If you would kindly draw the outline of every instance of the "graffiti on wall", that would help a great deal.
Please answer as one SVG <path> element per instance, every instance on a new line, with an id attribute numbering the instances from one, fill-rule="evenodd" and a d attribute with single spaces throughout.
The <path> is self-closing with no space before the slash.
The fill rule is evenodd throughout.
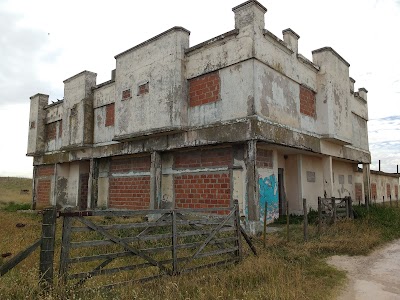
<path id="1" fill-rule="evenodd" d="M 273 174 L 268 176 L 262 177 L 260 174 L 259 179 L 259 192 L 260 214 L 260 221 L 262 221 L 264 217 L 265 211 L 265 203 L 267 203 L 267 221 L 273 221 L 274 219 L 279 217 L 279 205 L 278 190 L 278 186 L 277 177 Z"/>

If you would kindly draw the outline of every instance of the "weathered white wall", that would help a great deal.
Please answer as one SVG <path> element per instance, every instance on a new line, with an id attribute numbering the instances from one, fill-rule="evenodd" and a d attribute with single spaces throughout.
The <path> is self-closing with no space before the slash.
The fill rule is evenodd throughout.
<path id="1" fill-rule="evenodd" d="M 115 93 L 115 82 L 110 82 L 110 83 L 103 86 L 95 89 L 94 92 L 94 100 L 93 107 L 96 108 L 109 104 L 114 103 L 115 101 L 116 94 Z"/>
<path id="2" fill-rule="evenodd" d="M 355 200 L 355 184 L 354 186 L 355 180 L 354 171 L 355 165 L 351 163 L 335 160 L 334 159 L 332 163 L 333 177 L 333 197 L 343 198 L 347 196 L 351 196 Z M 343 176 L 343 181 L 341 181 L 340 176 Z M 351 179 L 348 177 L 351 176 Z"/>
<path id="3" fill-rule="evenodd" d="M 246 61 L 241 63 L 219 70 L 220 82 L 220 100 L 210 103 L 198 106 L 190 107 L 188 108 L 189 114 L 189 126 L 202 126 L 212 124 L 217 122 L 246 117 L 251 112 L 251 108 L 250 106 L 254 97 L 253 86 L 253 61 Z"/>
<path id="4" fill-rule="evenodd" d="M 102 143 L 111 142 L 114 137 L 115 131 L 115 127 L 114 125 L 110 126 L 105 126 L 106 116 L 106 106 L 102 106 L 94 109 L 94 126 L 93 143 L 95 144 Z"/>
<path id="5" fill-rule="evenodd" d="M 302 155 L 302 187 L 303 193 L 302 197 L 307 199 L 307 207 L 316 210 L 318 209 L 318 197 L 324 197 L 323 170 L 322 158 L 314 156 Z"/>
<path id="6" fill-rule="evenodd" d="M 177 28 L 169 30 L 151 41 L 124 53 L 116 56 L 116 79 L 115 83 L 116 99 L 115 105 L 116 117 L 115 136 L 122 136 L 146 131 L 180 126 L 187 123 L 185 113 L 187 109 L 186 88 L 186 81 L 184 77 L 184 49 L 189 47 L 189 34 L 186 30 Z M 142 95 L 138 95 L 139 85 L 149 82 L 149 93 Z M 122 92 L 130 88 L 132 98 L 122 101 Z"/>

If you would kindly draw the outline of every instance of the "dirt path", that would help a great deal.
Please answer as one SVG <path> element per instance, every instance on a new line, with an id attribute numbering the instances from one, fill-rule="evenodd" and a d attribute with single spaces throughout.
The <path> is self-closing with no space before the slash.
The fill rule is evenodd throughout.
<path id="1" fill-rule="evenodd" d="M 349 281 L 345 290 L 339 295 L 338 300 L 363 299 L 383 300 L 392 299 L 400 299 L 400 239 L 388 245 L 375 251 L 368 256 L 357 256 L 353 257 L 347 256 L 334 256 L 328 259 L 328 263 L 340 269 L 347 271 Z"/>

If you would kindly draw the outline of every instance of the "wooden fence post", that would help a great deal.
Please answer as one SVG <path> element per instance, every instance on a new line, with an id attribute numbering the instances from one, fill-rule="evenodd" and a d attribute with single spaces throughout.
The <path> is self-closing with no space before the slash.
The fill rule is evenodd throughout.
<path id="1" fill-rule="evenodd" d="M 333 197 L 331 198 L 332 212 L 332 223 L 335 224 L 336 220 L 336 204 L 335 197 Z"/>
<path id="2" fill-rule="evenodd" d="M 354 217 L 353 212 L 352 199 L 349 195 L 348 202 L 349 200 L 349 215 L 350 219 L 353 219 Z"/>
<path id="3" fill-rule="evenodd" d="M 286 223 L 287 235 L 287 242 L 289 242 L 289 203 L 290 202 L 286 201 L 286 221 L 287 225 Z"/>
<path id="4" fill-rule="evenodd" d="M 178 272 L 178 267 L 177 248 L 177 231 L 176 216 L 176 212 L 174 211 L 172 211 L 172 247 L 173 269 L 172 271 L 173 275 L 177 275 L 179 271 Z"/>
<path id="5" fill-rule="evenodd" d="M 304 216 L 303 221 L 304 225 L 303 223 L 304 229 L 303 227 L 304 233 L 304 241 L 308 242 L 308 220 L 307 205 L 306 198 L 303 198 L 303 212 Z"/>
<path id="6" fill-rule="evenodd" d="M 236 231 L 237 240 L 235 244 L 236 244 L 236 247 L 238 247 L 236 254 L 239 258 L 239 261 L 243 260 L 242 259 L 242 255 L 241 236 L 241 228 L 240 221 L 239 206 L 238 201 L 236 198 L 234 201 L 234 208 L 235 212 L 234 217 L 234 223 Z"/>
<path id="7" fill-rule="evenodd" d="M 55 233 L 56 227 L 57 210 L 55 206 L 53 207 L 44 209 L 43 212 L 42 230 L 41 245 L 40 256 L 39 271 L 40 281 L 45 289 L 51 286 L 53 282 L 54 260 Z"/>
<path id="8" fill-rule="evenodd" d="M 62 243 L 61 241 L 60 267 L 59 272 L 61 280 L 65 283 L 67 278 L 68 265 L 70 246 L 70 239 L 73 217 L 65 216 L 63 218 Z"/>
<path id="9" fill-rule="evenodd" d="M 322 233 L 321 232 L 322 222 L 322 201 L 321 197 L 318 197 L 318 234 Z"/>
<path id="10" fill-rule="evenodd" d="M 263 237 L 263 247 L 266 248 L 266 237 L 267 221 L 267 207 L 268 209 L 267 200 L 265 203 L 264 216 L 264 220 Z"/>

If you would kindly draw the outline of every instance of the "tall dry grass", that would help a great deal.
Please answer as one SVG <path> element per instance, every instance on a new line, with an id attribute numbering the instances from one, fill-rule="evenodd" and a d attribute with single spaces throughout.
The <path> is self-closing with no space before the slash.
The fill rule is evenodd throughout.
<path id="1" fill-rule="evenodd" d="M 32 179 L 28 178 L 8 177 L 0 177 L 0 204 L 4 204 L 9 202 L 22 203 L 29 203 L 32 198 Z M 29 190 L 29 194 L 20 194 L 21 190 Z"/>
<path id="2" fill-rule="evenodd" d="M 173 277 L 167 277 L 144 284 L 127 284 L 120 288 L 108 291 L 100 290 L 78 290 L 69 285 L 63 286 L 55 279 L 54 289 L 45 294 L 41 293 L 38 287 L 38 252 L 30 257 L 5 276 L 0 279 L 0 299 L 167 299 L 333 299 L 345 278 L 345 273 L 337 270 L 326 264 L 325 257 L 336 254 L 360 255 L 368 253 L 375 247 L 395 238 L 400 238 L 400 209 L 393 207 L 372 207 L 368 213 L 363 207 L 356 208 L 358 219 L 351 221 L 342 221 L 332 226 L 325 226 L 319 235 L 316 226 L 309 225 L 309 242 L 303 242 L 302 224 L 290 224 L 290 241 L 286 242 L 285 227 L 279 232 L 267 235 L 267 249 L 262 248 L 262 237 L 254 237 L 253 241 L 259 253 L 258 257 L 253 256 L 244 243 L 245 257 L 239 264 L 207 269 L 184 275 Z M 0 251 L 11 251 L 15 253 L 34 241 L 40 235 L 40 217 L 0 211 Z M 59 257 L 60 233 L 61 224 L 59 219 L 58 230 L 56 261 Z M 26 223 L 27 227 L 19 228 L 15 227 L 16 222 Z M 119 276 L 108 276 L 107 280 L 111 283 Z"/>

